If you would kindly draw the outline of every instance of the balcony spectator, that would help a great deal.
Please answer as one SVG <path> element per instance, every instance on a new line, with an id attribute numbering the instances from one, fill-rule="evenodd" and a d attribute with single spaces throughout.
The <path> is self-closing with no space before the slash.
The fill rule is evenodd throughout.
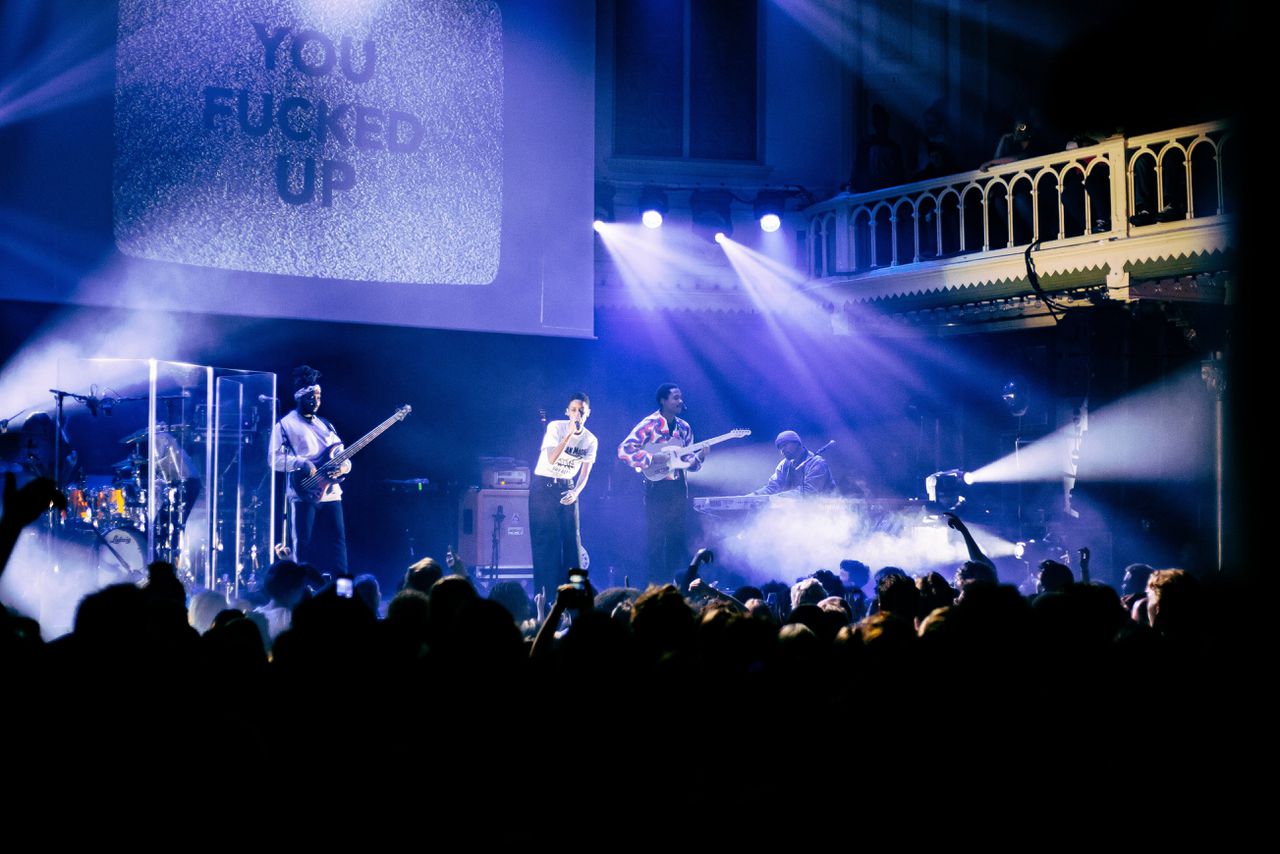
<path id="1" fill-rule="evenodd" d="M 887 110 L 881 104 L 874 104 L 871 111 L 871 133 L 860 140 L 855 157 L 854 170 L 849 184 L 853 192 L 867 192 L 903 183 L 905 173 L 901 146 L 889 136 L 890 119 Z"/>

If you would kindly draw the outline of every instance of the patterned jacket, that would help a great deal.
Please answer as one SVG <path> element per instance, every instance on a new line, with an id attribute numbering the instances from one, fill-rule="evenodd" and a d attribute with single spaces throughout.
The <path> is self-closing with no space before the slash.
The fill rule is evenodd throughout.
<path id="1" fill-rule="evenodd" d="M 665 419 L 660 410 L 654 412 L 639 422 L 618 448 L 618 457 L 639 471 L 648 466 L 652 458 L 651 454 L 644 450 L 644 446 L 649 444 L 687 446 L 693 443 L 693 432 L 689 423 L 677 417 L 674 431 L 669 430 Z M 666 476 L 665 480 L 677 480 L 682 476 L 681 470 L 675 469 Z M 694 459 L 688 471 L 697 471 L 701 466 L 701 460 Z"/>

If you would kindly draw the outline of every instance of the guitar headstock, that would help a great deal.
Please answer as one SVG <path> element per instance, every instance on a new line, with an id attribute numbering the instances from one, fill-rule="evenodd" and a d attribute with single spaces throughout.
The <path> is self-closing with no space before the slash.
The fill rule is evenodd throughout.
<path id="1" fill-rule="evenodd" d="M 740 428 L 735 428 L 728 433 L 734 438 L 743 438 L 751 435 L 752 431 L 750 429 Z"/>
<path id="2" fill-rule="evenodd" d="M 406 404 L 398 409 L 395 414 L 395 418 L 400 421 L 402 421 L 410 414 L 412 410 L 411 406 Z"/>

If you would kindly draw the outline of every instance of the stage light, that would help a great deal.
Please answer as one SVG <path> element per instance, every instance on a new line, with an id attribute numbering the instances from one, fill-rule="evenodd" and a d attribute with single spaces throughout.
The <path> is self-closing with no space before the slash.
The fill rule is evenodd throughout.
<path id="1" fill-rule="evenodd" d="M 717 232 L 714 236 L 715 242 L 719 244 L 723 244 L 726 239 L 726 235 L 722 232 Z"/>
<path id="2" fill-rule="evenodd" d="M 961 488 L 963 484 L 968 482 L 966 473 L 959 469 L 952 469 L 933 473 L 925 478 L 925 490 L 929 501 L 938 505 L 948 511 L 954 510 L 961 506 L 966 500 Z"/>
<path id="3" fill-rule="evenodd" d="M 781 217 L 785 210 L 785 205 L 788 195 L 785 191 L 771 190 L 761 190 L 757 195 L 753 206 L 755 217 L 765 232 L 775 232 L 781 227 Z"/>
<path id="4" fill-rule="evenodd" d="M 603 220 L 597 219 L 593 223 L 593 230 L 598 233 L 602 231 L 602 227 L 604 224 Z"/>
<path id="5" fill-rule="evenodd" d="M 643 225 L 654 230 L 662 225 L 664 217 L 668 210 L 667 195 L 659 188 L 650 184 L 641 190 L 638 206 L 642 213 L 641 218 Z"/>
<path id="6" fill-rule="evenodd" d="M 690 206 L 694 232 L 710 240 L 718 234 L 727 236 L 733 233 L 731 208 L 734 197 L 732 193 L 723 189 L 699 189 L 693 191 L 690 197 Z"/>

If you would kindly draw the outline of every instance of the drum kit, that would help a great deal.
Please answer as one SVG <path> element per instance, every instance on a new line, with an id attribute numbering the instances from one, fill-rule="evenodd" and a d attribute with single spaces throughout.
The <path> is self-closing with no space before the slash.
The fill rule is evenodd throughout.
<path id="1" fill-rule="evenodd" d="M 185 525 L 200 491 L 200 479 L 190 476 L 189 459 L 181 447 L 192 429 L 189 424 L 156 424 L 157 463 L 154 481 L 149 475 L 147 448 L 148 431 L 144 429 L 125 436 L 120 442 L 131 447 L 128 456 L 110 465 L 110 475 L 91 476 L 79 469 L 66 489 L 67 507 L 54 522 L 73 540 L 84 534 L 93 540 L 99 570 L 112 570 L 129 577 L 146 572 L 149 527 L 154 526 L 155 559 L 171 562 L 186 580 L 194 581 L 190 558 L 185 547 Z M 155 490 L 155 517 L 149 517 L 149 492 Z"/>
<path id="2" fill-rule="evenodd" d="M 240 421 L 227 428 L 229 412 L 216 415 L 188 388 L 150 397 L 160 416 L 150 430 L 131 403 L 149 400 L 90 385 L 88 394 L 52 388 L 55 405 L 51 412 L 22 410 L 0 421 L 0 472 L 12 472 L 21 482 L 43 476 L 60 484 L 68 500 L 65 510 L 50 510 L 41 527 L 30 532 L 47 548 L 52 571 L 95 574 L 97 585 L 145 580 L 147 564 L 154 559 L 171 563 L 189 591 L 204 586 L 237 594 L 256 589 L 272 556 L 270 547 L 273 474 L 264 458 L 269 434 L 255 406 L 233 413 Z M 111 425 L 135 426 L 143 425 L 123 435 Z"/>

